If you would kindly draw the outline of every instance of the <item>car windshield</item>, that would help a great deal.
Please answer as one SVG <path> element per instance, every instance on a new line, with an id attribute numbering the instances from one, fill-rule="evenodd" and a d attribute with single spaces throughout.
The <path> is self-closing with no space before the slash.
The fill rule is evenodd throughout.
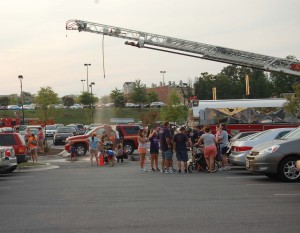
<path id="1" fill-rule="evenodd" d="M 300 139 L 300 127 L 298 127 L 298 128 L 290 132 L 281 138 L 281 140 L 289 140 Z"/>
<path id="2" fill-rule="evenodd" d="M 52 125 L 48 125 L 47 127 L 46 125 L 46 130 L 55 130 L 56 128 L 56 126 Z"/>
<path id="3" fill-rule="evenodd" d="M 68 127 L 61 127 L 57 129 L 57 133 L 72 133 L 76 130 L 74 128 Z"/>

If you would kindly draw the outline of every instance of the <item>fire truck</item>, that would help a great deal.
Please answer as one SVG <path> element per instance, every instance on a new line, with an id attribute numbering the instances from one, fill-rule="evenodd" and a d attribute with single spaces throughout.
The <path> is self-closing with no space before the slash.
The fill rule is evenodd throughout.
<path id="1" fill-rule="evenodd" d="M 114 26 L 96 23 L 80 20 L 73 19 L 66 22 L 66 30 L 75 30 L 81 32 L 86 32 L 98 34 L 105 36 L 125 39 L 125 45 L 132 46 L 138 48 L 143 48 L 186 56 L 219 62 L 247 67 L 261 70 L 269 72 L 281 72 L 281 73 L 300 77 L 300 62 L 295 59 L 287 59 L 275 57 L 249 52 L 213 45 L 171 37 L 145 32 Z M 240 124 L 236 124 L 235 128 L 236 132 L 250 130 L 251 131 L 263 130 L 272 127 L 280 127 L 280 124 L 258 124 L 256 125 L 252 123 Z M 205 114 L 205 110 L 200 111 L 198 107 L 199 106 L 201 107 L 203 103 L 199 102 L 198 106 L 193 106 L 191 111 L 194 115 L 192 121 L 195 124 L 198 117 L 198 123 L 202 124 L 200 115 Z M 246 105 L 235 106 L 238 100 L 231 100 L 227 102 L 226 107 L 222 106 L 223 111 L 234 108 L 245 107 Z M 252 103 L 248 106 L 252 108 L 256 105 L 262 105 L 262 103 L 270 104 L 271 102 L 264 100 L 256 101 L 256 104 Z M 203 121 L 204 124 L 211 124 L 213 123 Z M 229 126 L 235 124 L 231 124 L 227 126 L 230 132 L 231 130 Z M 284 127 L 291 126 L 285 124 Z M 298 125 L 292 124 L 296 127 Z"/>
<path id="2" fill-rule="evenodd" d="M 14 126 L 21 125 L 21 119 L 19 118 L 0 118 L 0 128 L 3 127 L 9 127 L 13 128 Z M 45 126 L 44 122 L 41 122 L 41 120 L 37 118 L 25 118 L 24 121 L 24 125 L 41 125 L 43 127 Z M 48 120 L 47 123 L 47 125 L 53 125 L 54 123 L 54 121 L 52 120 Z"/>

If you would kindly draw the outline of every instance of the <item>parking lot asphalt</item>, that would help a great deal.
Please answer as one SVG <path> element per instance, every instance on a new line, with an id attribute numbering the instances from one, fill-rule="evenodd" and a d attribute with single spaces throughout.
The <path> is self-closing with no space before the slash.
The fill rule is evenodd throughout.
<path id="1" fill-rule="evenodd" d="M 29 172 L 18 171 L 8 175 L 0 175 L 1 231 L 6 233 L 19 232 L 147 232 L 272 232 L 298 232 L 300 225 L 300 183 L 284 183 L 268 179 L 264 176 L 254 175 L 242 168 L 234 167 L 228 171 L 222 171 L 212 174 L 194 172 L 190 174 L 163 174 L 159 172 L 153 172 L 139 173 L 139 161 L 128 161 L 117 163 L 115 167 L 102 166 L 90 166 L 88 157 L 82 157 L 72 164 L 66 157 L 58 156 L 45 157 L 40 160 L 58 168 L 47 170 L 33 170 Z M 145 165 L 149 170 L 149 160 Z"/>

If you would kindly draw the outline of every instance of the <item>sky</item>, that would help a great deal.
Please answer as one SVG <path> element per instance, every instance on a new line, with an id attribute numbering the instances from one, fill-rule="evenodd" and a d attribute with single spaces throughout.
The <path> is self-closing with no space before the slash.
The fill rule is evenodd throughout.
<path id="1" fill-rule="evenodd" d="M 65 30 L 67 20 L 76 19 L 168 36 L 182 39 L 283 58 L 289 55 L 293 55 L 300 60 L 300 0 L 189 0 L 184 1 L 176 0 L 165 1 L 157 0 L 148 1 L 134 0 L 0 0 L 0 20 L 2 29 L 0 35 L 0 95 L 20 93 L 20 83 L 17 75 L 23 75 L 23 90 L 35 95 L 41 87 L 51 87 L 60 97 L 71 94 L 78 95 L 83 91 L 82 79 L 87 79 L 87 70 L 84 64 L 90 62 L 89 73 L 89 83 L 94 82 L 93 93 L 99 98 L 110 93 L 115 88 L 122 90 L 124 82 L 133 82 L 138 79 L 149 88 L 152 83 L 159 84 L 163 78 L 160 71 L 166 71 L 163 81 L 187 82 L 194 79 L 204 72 L 215 74 L 219 73 L 227 64 L 209 61 L 178 55 L 138 48 L 124 45 L 125 39 L 105 37 L 104 42 L 104 62 L 106 77 L 103 76 L 102 35 L 91 33 Z M 83 86 L 86 92 L 86 81 Z"/>

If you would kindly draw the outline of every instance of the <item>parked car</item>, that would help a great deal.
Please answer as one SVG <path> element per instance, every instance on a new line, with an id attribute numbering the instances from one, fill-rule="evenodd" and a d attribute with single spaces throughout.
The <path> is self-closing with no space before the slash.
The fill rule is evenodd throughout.
<path id="1" fill-rule="evenodd" d="M 83 106 L 79 104 L 75 104 L 69 107 L 71 109 L 83 109 Z"/>
<path id="2" fill-rule="evenodd" d="M 45 128 L 44 127 L 46 137 L 53 137 L 56 131 L 57 127 L 56 125 L 46 125 Z"/>
<path id="3" fill-rule="evenodd" d="M 275 129 L 272 129 L 260 132 L 237 140 L 232 143 L 231 148 L 231 152 L 229 156 L 229 162 L 234 165 L 246 166 L 246 158 L 252 148 L 257 145 L 266 142 L 281 138 L 283 136 L 293 130 L 295 129 L 293 128 L 279 128 Z"/>
<path id="4" fill-rule="evenodd" d="M 73 127 L 67 126 L 63 126 L 65 127 L 59 127 L 57 128 L 53 137 L 53 144 L 55 145 L 62 144 L 64 145 L 68 137 L 74 136 L 77 135 L 77 132 L 75 128 Z"/>
<path id="5" fill-rule="evenodd" d="M 7 108 L 9 110 L 21 110 L 21 107 L 17 105 L 8 105 Z"/>
<path id="6" fill-rule="evenodd" d="M 9 108 L 6 106 L 0 106 L 0 110 L 7 110 Z"/>
<path id="7" fill-rule="evenodd" d="M 12 146 L 0 146 L 0 174 L 3 174 L 13 172 L 17 167 L 17 162 L 14 150 Z"/>
<path id="8" fill-rule="evenodd" d="M 74 127 L 77 131 L 77 134 L 80 135 L 86 134 L 85 133 L 86 129 L 85 131 L 83 124 L 73 123 L 75 124 L 70 124 L 66 126 Z"/>
<path id="9" fill-rule="evenodd" d="M 231 143 L 239 139 L 243 138 L 252 134 L 258 133 L 258 131 L 251 131 L 247 132 L 241 132 L 233 136 L 230 140 Z"/>
<path id="10" fill-rule="evenodd" d="M 168 105 L 162 102 L 153 102 L 150 104 L 150 108 L 158 108 L 163 107 Z"/>
<path id="11" fill-rule="evenodd" d="M 16 132 L 16 129 L 19 128 L 19 133 L 24 136 L 26 131 L 27 125 L 16 125 L 15 127 L 14 125 L 13 131 Z"/>
<path id="12" fill-rule="evenodd" d="M 2 127 L 1 129 L 0 127 L 0 132 L 12 133 L 13 132 L 13 128 L 9 127 Z"/>
<path id="13" fill-rule="evenodd" d="M 123 143 L 123 147 L 127 155 L 128 154 L 133 154 L 134 150 L 138 148 L 138 132 L 141 127 L 140 125 L 132 124 L 119 124 L 115 126 L 114 130 L 119 132 L 120 139 L 121 139 Z"/>
<path id="14" fill-rule="evenodd" d="M 29 157 L 27 157 L 27 147 L 25 141 L 25 139 L 18 133 L 0 133 L 0 145 L 3 146 L 12 146 L 14 149 L 15 155 L 17 159 L 17 163 L 27 162 L 25 161 L 27 161 Z"/>
<path id="15" fill-rule="evenodd" d="M 300 159 L 300 127 L 297 128 L 284 136 L 279 140 L 270 141 L 259 145 L 253 148 L 250 153 L 247 157 L 246 164 L 246 168 L 250 171 L 254 173 L 263 174 L 271 178 L 279 178 L 284 181 L 293 182 L 300 181 L 300 172 L 296 168 L 296 161 Z"/>
<path id="16" fill-rule="evenodd" d="M 230 138 L 229 142 L 228 147 L 227 155 L 230 155 L 231 151 L 231 147 L 233 143 L 233 142 L 237 140 L 251 135 L 252 134 L 258 133 L 258 131 L 251 131 L 247 132 L 241 132 Z"/>
<path id="17" fill-rule="evenodd" d="M 94 128 L 88 132 L 84 135 L 80 135 L 74 136 L 67 138 L 66 143 L 65 149 L 67 149 L 66 146 L 71 143 L 74 145 L 75 149 L 77 155 L 82 156 L 86 154 L 89 147 L 89 143 L 88 138 L 91 137 L 93 132 L 96 132 L 99 139 L 101 139 L 102 136 L 104 132 L 106 132 L 111 142 L 112 142 L 114 146 L 116 141 L 116 136 L 115 132 L 112 128 L 111 126 L 106 125 L 102 125 Z"/>

